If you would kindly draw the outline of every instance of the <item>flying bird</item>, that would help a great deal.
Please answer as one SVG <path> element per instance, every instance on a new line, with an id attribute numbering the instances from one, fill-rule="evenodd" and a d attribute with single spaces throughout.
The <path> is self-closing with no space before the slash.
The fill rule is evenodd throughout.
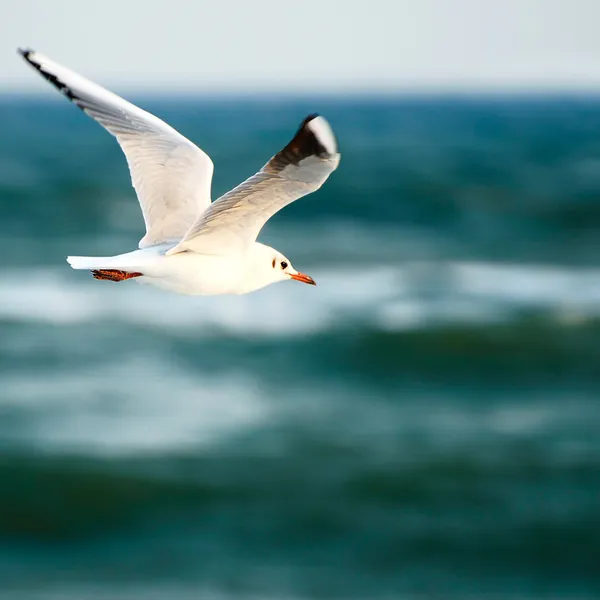
<path id="1" fill-rule="evenodd" d="M 163 121 L 109 91 L 35 51 L 18 49 L 23 58 L 64 95 L 116 138 L 127 159 L 132 181 L 142 210 L 146 231 L 136 250 L 110 257 L 68 256 L 67 260 L 73 269 L 90 270 L 96 279 L 115 281 L 134 279 L 179 293 L 196 295 L 245 294 L 273 283 L 290 279 L 314 285 L 312 277 L 297 271 L 282 253 L 256 241 L 261 229 L 274 214 L 290 203 L 319 189 L 338 165 L 340 158 L 335 137 L 327 121 L 316 113 L 306 117 L 290 142 L 267 162 L 258 172 L 212 203 L 210 198 L 213 163 L 207 154 Z"/>

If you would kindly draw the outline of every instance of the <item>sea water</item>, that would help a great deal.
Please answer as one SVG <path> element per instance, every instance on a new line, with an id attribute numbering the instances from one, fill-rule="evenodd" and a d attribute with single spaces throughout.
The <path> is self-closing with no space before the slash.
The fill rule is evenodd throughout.
<path id="1" fill-rule="evenodd" d="M 0 599 L 193 599 L 597 598 L 600 591 L 600 102 L 594 98 L 306 98 L 133 98 L 200 145 L 215 161 L 214 199 L 256 171 L 287 142 L 306 113 L 322 112 L 337 134 L 342 155 L 340 166 L 320 191 L 286 208 L 269 222 L 259 238 L 289 256 L 296 268 L 316 278 L 317 288 L 287 281 L 246 296 L 213 298 L 179 296 L 135 284 L 98 281 L 67 266 L 65 255 L 110 255 L 134 249 L 145 231 L 124 158 L 113 138 L 62 99 L 2 98 L 0 106 Z"/>

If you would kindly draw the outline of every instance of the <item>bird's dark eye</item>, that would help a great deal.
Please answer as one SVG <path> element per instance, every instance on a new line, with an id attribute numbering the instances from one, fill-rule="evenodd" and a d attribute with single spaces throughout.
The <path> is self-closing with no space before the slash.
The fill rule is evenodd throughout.
<path id="1" fill-rule="evenodd" d="M 274 258 L 272 262 L 272 267 L 275 268 L 276 263 L 276 259 Z"/>
<path id="2" fill-rule="evenodd" d="M 288 263 L 285 261 L 281 261 L 280 265 L 282 269 L 286 269 L 288 267 Z"/>

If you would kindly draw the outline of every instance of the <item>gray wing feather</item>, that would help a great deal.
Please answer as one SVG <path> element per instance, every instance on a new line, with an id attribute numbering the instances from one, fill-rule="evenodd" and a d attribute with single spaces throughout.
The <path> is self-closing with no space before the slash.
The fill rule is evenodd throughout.
<path id="1" fill-rule="evenodd" d="M 133 185 L 137 193 L 146 226 L 146 234 L 140 242 L 140 248 L 168 241 L 179 241 L 198 217 L 210 204 L 210 192 L 213 164 L 210 158 L 194 144 L 160 119 L 130 103 L 109 91 L 38 53 L 30 50 L 19 50 L 22 55 L 38 72 L 76 105 L 116 137 L 126 157 L 130 171 Z"/>
<path id="2" fill-rule="evenodd" d="M 319 189 L 339 164 L 340 157 L 335 139 L 327 121 L 317 115 L 311 115 L 305 119 L 292 141 L 257 173 L 217 200 L 204 212 L 178 245 L 168 252 L 173 253 L 189 250 L 199 253 L 214 254 L 232 254 L 241 252 L 255 241 L 264 224 L 277 212 L 292 202 Z"/>

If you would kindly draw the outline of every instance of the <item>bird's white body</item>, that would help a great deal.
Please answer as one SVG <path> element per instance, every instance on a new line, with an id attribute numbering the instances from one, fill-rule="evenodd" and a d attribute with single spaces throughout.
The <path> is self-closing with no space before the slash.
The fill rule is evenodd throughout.
<path id="1" fill-rule="evenodd" d="M 171 243 L 135 250 L 131 252 L 110 257 L 68 257 L 68 261 L 74 269 L 93 270 L 114 270 L 143 273 L 143 277 L 135 278 L 140 283 L 150 284 L 162 289 L 182 294 L 197 295 L 245 294 L 274 283 L 270 269 L 258 269 L 256 265 L 269 264 L 271 256 L 280 262 L 281 255 L 273 249 L 259 243 L 253 244 L 247 252 L 230 256 L 222 255 L 199 254 L 192 252 L 182 252 L 169 255 L 168 251 L 175 246 Z M 289 279 L 285 273 L 279 280 Z"/>
<path id="2" fill-rule="evenodd" d="M 305 119 L 293 139 L 254 175 L 214 202 L 210 198 L 213 163 L 207 154 L 163 121 L 39 53 L 29 50 L 19 50 L 25 60 L 74 103 L 116 137 L 126 157 L 146 225 L 146 232 L 135 251 L 110 257 L 89 257 L 71 256 L 66 259 L 74 269 L 91 270 L 96 278 L 117 281 L 134 278 L 138 281 L 183 294 L 207 295 L 248 293 L 276 282 L 293 279 L 314 285 L 313 279 L 295 270 L 288 259 L 277 251 L 256 241 L 259 232 L 268 219 L 287 204 L 318 189 L 337 167 L 340 157 L 332 130 L 325 119 L 315 114 Z"/>

